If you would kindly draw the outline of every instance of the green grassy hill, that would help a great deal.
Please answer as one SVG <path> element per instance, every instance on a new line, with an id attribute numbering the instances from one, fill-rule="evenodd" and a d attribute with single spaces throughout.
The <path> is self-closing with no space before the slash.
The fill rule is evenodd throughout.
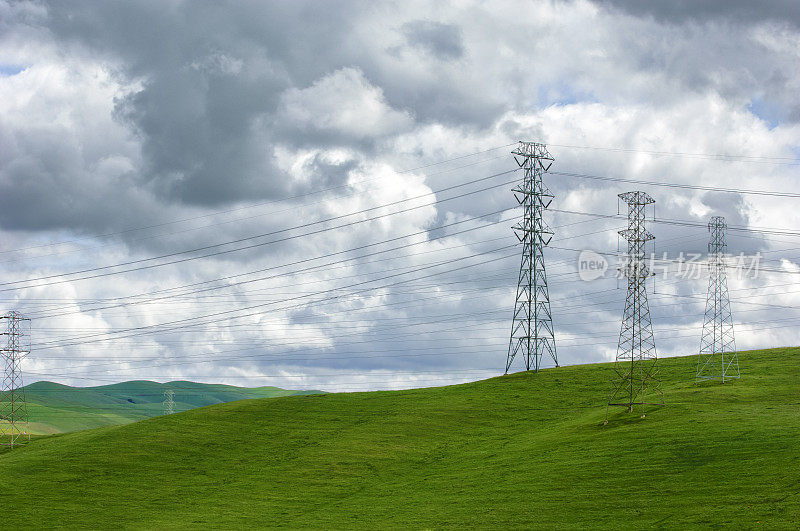
<path id="1" fill-rule="evenodd" d="M 35 434 L 50 434 L 67 432 L 112 425 L 125 424 L 163 414 L 164 391 L 171 389 L 174 393 L 174 411 L 178 412 L 205 406 L 238 400 L 275 397 L 314 393 L 316 391 L 293 391 L 272 387 L 247 388 L 215 384 L 205 384 L 183 381 L 177 381 L 164 384 L 148 381 L 131 381 L 96 387 L 73 387 L 44 381 L 34 383 L 25 387 L 26 400 L 30 424 L 28 429 Z"/>
<path id="2" fill-rule="evenodd" d="M 28 445 L 0 455 L 0 477 L 4 478 L 3 502 L 6 527 L 273 527 L 460 527 L 567 528 L 690 527 L 797 528 L 800 521 L 800 348 L 741 353 L 742 380 L 693 386 L 694 356 L 660 361 L 667 406 L 650 412 L 644 420 L 616 409 L 608 426 L 603 425 L 610 373 L 608 365 L 571 366 L 532 374 L 520 373 L 465 385 L 408 391 L 313 395 L 226 403 L 125 425 L 39 438 Z"/>

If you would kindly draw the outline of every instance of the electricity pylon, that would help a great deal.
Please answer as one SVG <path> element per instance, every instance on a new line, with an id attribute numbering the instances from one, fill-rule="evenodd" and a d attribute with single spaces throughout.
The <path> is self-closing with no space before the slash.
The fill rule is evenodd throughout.
<path id="1" fill-rule="evenodd" d="M 548 171 L 554 160 L 543 144 L 521 141 L 512 153 L 518 165 L 524 172 L 523 181 L 513 189 L 516 199 L 524 209 L 524 217 L 514 228 L 517 237 L 523 245 L 514 312 L 505 372 L 507 374 L 517 354 L 521 353 L 527 370 L 533 369 L 538 372 L 543 354 L 549 355 L 558 366 L 543 249 L 552 239 L 553 233 L 542 218 L 554 196 L 544 184 L 542 177 Z"/>
<path id="2" fill-rule="evenodd" d="M 620 193 L 618 197 L 628 205 L 628 228 L 618 232 L 628 243 L 628 251 L 626 264 L 623 270 L 628 280 L 625 310 L 623 316 L 612 382 L 613 390 L 607 406 L 605 423 L 608 423 L 608 406 L 625 406 L 630 413 L 636 405 L 641 406 L 641 417 L 645 418 L 645 405 L 664 405 L 662 385 L 657 362 L 657 356 L 646 290 L 646 280 L 650 275 L 645 254 L 647 241 L 656 239 L 654 235 L 645 229 L 645 217 L 647 205 L 654 204 L 655 200 L 643 191 Z"/>
<path id="3" fill-rule="evenodd" d="M 164 403 L 163 401 L 164 413 L 165 415 L 174 414 L 174 390 L 169 389 L 164 392 Z"/>
<path id="4" fill-rule="evenodd" d="M 726 244 L 725 237 L 727 226 L 724 217 L 715 216 L 710 219 L 708 226 L 711 237 L 708 246 L 708 257 L 709 277 L 707 301 L 696 374 L 696 381 L 718 378 L 722 380 L 740 378 L 738 360 L 735 346 L 734 329 L 728 290 L 725 257 Z"/>
<path id="5" fill-rule="evenodd" d="M 30 354 L 30 319 L 23 318 L 19 312 L 13 311 L 0 318 L 6 321 L 6 332 L 2 333 L 6 338 L 5 345 L 0 349 L 4 362 L 4 372 L 2 386 L 0 390 L 0 443 L 13 447 L 21 443 L 23 438 L 29 440 L 27 409 L 23 384 L 23 378 L 20 365 L 23 358 Z"/>

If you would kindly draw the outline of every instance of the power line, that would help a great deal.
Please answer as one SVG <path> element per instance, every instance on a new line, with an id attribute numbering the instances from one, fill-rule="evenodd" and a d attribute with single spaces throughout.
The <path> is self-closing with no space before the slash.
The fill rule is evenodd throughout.
<path id="1" fill-rule="evenodd" d="M 107 233 L 94 236 L 27 247 L 0 251 L 0 254 L 10 253 L 77 242 L 87 239 L 95 239 L 121 235 L 132 232 L 152 229 L 175 224 L 198 220 L 229 213 L 307 197 L 321 193 L 332 191 L 380 179 L 379 176 L 364 180 L 320 189 L 300 194 L 224 210 L 218 210 L 211 213 L 145 226 L 136 227 L 114 232 Z M 508 147 L 516 143 L 510 143 L 447 159 L 416 167 L 397 171 L 399 175 L 435 166 Z"/>
<path id="2" fill-rule="evenodd" d="M 81 252 L 91 251 L 111 246 L 142 242 L 166 236 L 172 236 L 185 233 L 205 230 L 243 221 L 290 212 L 297 213 L 299 209 L 309 208 L 320 201 L 298 205 L 279 210 L 272 210 L 268 212 L 245 217 L 241 217 L 230 220 L 213 223 L 202 226 L 176 231 L 171 231 L 131 240 L 127 242 L 113 242 L 95 246 L 59 252 L 37 255 L 30 258 L 39 259 L 54 256 L 61 256 Z M 430 177 L 440 175 L 500 158 L 494 156 L 493 158 L 472 163 L 426 175 Z M 366 195 L 371 189 L 360 191 L 338 196 L 338 198 L 352 197 L 358 195 Z M 378 177 L 348 184 L 347 186 L 351 186 L 380 179 Z M 20 259 L 1 260 L 0 263 L 17 263 Z M 59 245 L 58 241 L 51 245 Z M 89 239 L 93 237 L 82 238 Z"/>
<path id="3" fill-rule="evenodd" d="M 512 209 L 507 208 L 425 230 L 381 241 L 309 258 L 244 273 L 222 277 L 181 286 L 174 287 L 141 294 L 104 299 L 102 300 L 125 300 L 136 299 L 131 302 L 91 308 L 57 314 L 42 314 L 42 312 L 48 312 L 56 311 L 64 306 L 39 311 L 36 315 L 40 318 L 71 315 L 88 311 L 92 311 L 122 307 L 134 304 L 146 304 L 155 301 L 172 300 L 176 297 L 202 293 L 214 290 L 231 288 L 241 285 L 287 276 L 291 276 L 301 272 L 314 271 L 323 268 L 327 270 L 336 265 L 363 258 L 432 242 L 503 223 L 507 221 L 502 219 L 498 221 L 435 237 L 430 237 L 426 240 L 403 245 L 388 249 L 310 267 L 285 273 L 272 275 L 198 290 L 190 290 L 162 297 L 148 297 L 143 300 L 139 298 L 159 293 L 169 293 L 181 289 L 203 285 L 248 275 L 301 264 L 327 257 L 336 256 L 371 247 L 420 235 L 427 235 L 432 231 L 447 228 L 503 213 Z M 592 234 L 603 231 L 596 231 L 558 239 L 558 241 Z M 563 227 L 584 223 L 584 221 L 559 225 Z M 421 253 L 414 253 L 406 256 L 415 256 Z"/>
<path id="4" fill-rule="evenodd" d="M 199 317 L 189 318 L 192 319 L 203 319 L 203 316 L 197 316 Z M 283 302 L 281 301 L 272 301 L 269 303 L 266 304 L 273 304 L 279 302 Z M 334 291 L 339 288 L 335 288 L 334 290 L 328 290 L 330 291 Z M 197 323 L 200 325 L 205 324 L 203 323 Z M 335 300 L 336 298 L 337 297 L 332 298 Z M 413 279 L 409 280 L 412 281 L 413 281 Z M 234 311 L 236 310 L 231 310 Z M 197 325 L 192 325 L 195 326 Z"/>
<path id="5" fill-rule="evenodd" d="M 417 272 L 471 258 L 497 252 L 497 251 L 509 249 L 514 246 L 507 246 L 485 252 L 432 264 L 417 268 L 408 272 L 399 273 L 357 283 L 341 288 L 336 288 L 332 290 L 324 290 L 314 294 L 321 295 L 342 289 L 345 289 L 392 278 L 410 273 Z M 212 313 L 203 317 L 186 318 L 153 325 L 147 325 L 129 328 L 109 333 L 121 333 L 144 330 L 149 330 L 164 326 L 175 325 L 198 319 L 204 319 L 226 315 L 236 312 L 262 308 L 273 304 L 272 302 L 243 307 L 237 310 L 230 310 Z M 454 271 L 504 259 L 513 255 L 507 255 L 496 258 L 450 270 Z M 411 281 L 412 279 L 397 282 L 390 284 L 361 289 L 358 293 L 376 290 Z M 236 319 L 260 314 L 261 312 L 252 313 L 228 317 L 225 319 Z M 53 347 L 47 345 L 53 342 L 49 342 L 35 346 L 40 350 Z M 71 338 L 66 341 L 79 340 L 98 336 L 96 335 Z M 286 300 L 291 301 L 306 298 L 308 295 L 300 295 Z M 423 276 L 434 276 L 443 272 Z M 334 294 L 333 299 L 341 297 Z"/>
<path id="6" fill-rule="evenodd" d="M 479 182 L 518 171 L 515 169 L 438 190 L 433 192 L 372 207 L 358 211 L 270 232 L 220 243 L 177 252 L 110 265 L 64 273 L 49 275 L 31 279 L 0 283 L 0 286 L 10 286 L 23 283 L 29 283 L 56 278 L 104 270 L 147 262 L 211 249 L 264 237 L 271 236 L 344 218 L 373 211 L 382 208 L 426 197 L 437 193 Z M 510 181 L 420 205 L 339 225 L 305 233 L 227 250 L 179 259 L 163 263 L 136 267 L 130 269 L 44 283 L 0 289 L 0 291 L 7 291 L 52 285 L 148 269 L 231 253 L 277 243 L 368 222 L 434 205 L 447 201 L 464 197 L 514 183 Z"/>
<path id="7" fill-rule="evenodd" d="M 737 155 L 725 154 L 700 153 L 650 150 L 626 148 L 586 146 L 555 144 L 549 144 L 550 146 L 574 149 L 579 149 L 605 151 L 626 153 L 647 154 L 661 156 L 669 156 L 693 158 L 708 159 L 724 161 L 777 164 L 786 165 L 796 165 L 800 164 L 796 157 L 777 157 Z"/>
<path id="8" fill-rule="evenodd" d="M 261 269 L 170 288 L 134 295 L 101 299 L 59 299 L 74 302 L 91 302 L 100 303 L 105 301 L 137 299 L 129 303 L 118 304 L 104 307 L 96 307 L 74 312 L 42 315 L 42 312 L 50 312 L 72 306 L 59 306 L 39 311 L 36 315 L 40 318 L 75 314 L 102 309 L 107 309 L 126 306 L 132 304 L 147 304 L 153 301 L 162 300 L 174 301 L 180 297 L 220 289 L 225 289 L 246 283 L 250 283 L 295 274 L 301 271 L 312 271 L 323 267 L 328 271 L 332 266 L 345 263 L 349 261 L 413 246 L 426 244 L 436 240 L 448 238 L 468 232 L 492 226 L 508 220 L 503 220 L 435 237 L 430 237 L 426 240 L 367 254 L 349 258 L 283 274 L 257 278 L 246 281 L 227 284 L 200 290 L 190 290 L 164 297 L 148 297 L 150 295 L 161 293 L 168 293 L 177 290 L 216 282 L 304 263 L 327 257 L 335 256 L 370 247 L 419 235 L 426 235 L 432 231 L 446 228 L 506 212 L 509 208 L 462 220 L 430 229 L 340 251 Z M 450 247 L 406 255 L 414 256 L 431 252 L 437 252 L 454 248 Z M 558 241 L 592 234 L 603 231 L 596 231 L 558 239 Z M 564 224 L 557 227 L 563 227 L 585 223 L 590 220 Z M 481 242 L 471 242 L 462 246 L 466 246 L 500 240 L 495 239 Z M 197 303 L 197 298 L 187 299 Z M 26 299 L 26 303 L 30 303 L 30 299 Z M 148 298 L 142 300 L 140 296 Z"/>
<path id="9" fill-rule="evenodd" d="M 564 176 L 602 181 L 654 186 L 685 189 L 731 193 L 780 197 L 789 198 L 800 198 L 800 193 L 746 189 L 728 188 L 698 185 L 649 181 L 632 179 L 608 177 L 579 173 L 569 172 L 554 172 L 551 173 Z"/>
<path id="10" fill-rule="evenodd" d="M 417 356 L 413 355 L 401 354 L 403 355 L 388 356 L 384 355 L 378 356 L 357 356 L 353 358 L 359 358 L 359 359 L 363 358 L 384 357 L 402 357 Z M 755 330 L 764 330 L 768 329 L 783 328 L 780 326 L 772 326 L 770 327 L 761 327 Z M 140 370 L 147 367 L 138 367 L 136 368 L 132 368 L 129 370 Z M 461 350 L 460 348 L 459 351 L 455 351 L 450 354 L 457 355 Z M 432 349 L 436 349 L 440 347 L 429 347 L 428 350 Z M 598 343 L 584 343 L 584 345 L 596 344 Z M 204 363 L 214 361 L 212 360 L 205 360 Z M 764 321 L 767 323 L 771 323 L 773 321 Z M 682 328 L 674 329 L 675 330 L 682 330 Z M 326 359 L 324 358 L 312 358 L 315 359 Z M 501 336 L 496 339 L 502 339 L 502 336 Z M 417 350 L 426 350 L 426 349 L 414 349 Z M 338 359 L 335 357 L 333 358 L 327 358 L 330 359 Z M 102 371 L 105 372 L 112 372 L 110 371 Z M 441 354 L 448 354 L 447 352 Z M 795 326 L 793 325 L 786 325 L 789 326 Z M 224 359 L 220 361 L 225 361 Z"/>
<path id="11" fill-rule="evenodd" d="M 308 295 L 302 295 L 289 299 L 285 299 L 282 301 L 270 301 L 270 302 L 236 310 L 230 310 L 223 312 L 219 312 L 211 315 L 217 315 L 228 314 L 243 310 L 271 305 L 280 302 L 285 302 L 290 300 L 294 300 L 306 297 Z M 373 282 L 384 279 L 389 277 L 384 277 L 381 279 L 374 279 L 366 281 L 349 286 L 343 287 L 339 287 L 311 294 L 320 294 L 334 292 L 342 289 L 346 289 L 350 287 Z M 148 328 L 159 327 L 168 324 L 187 321 L 191 321 L 200 319 L 204 319 L 211 316 L 199 316 L 166 323 L 162 323 L 158 325 L 153 325 L 143 328 Z M 143 327 L 139 327 L 137 328 L 125 329 L 100 335 L 112 334 L 125 332 L 131 330 L 137 330 Z M 435 264 L 415 269 L 414 271 L 419 271 L 419 270 L 437 266 L 448 262 L 443 262 L 439 264 Z M 207 324 L 203 322 L 199 322 L 188 326 L 199 326 L 197 325 Z M 406 272 L 400 273 L 391 276 L 396 276 L 406 274 L 413 271 Z M 416 279 L 411 279 L 400 282 L 401 283 L 411 282 Z M 335 296 L 331 298 L 334 300 L 341 298 L 341 296 Z M 381 286 L 376 288 L 369 288 L 369 290 L 382 288 Z M 460 260 L 468 257 L 457 258 L 456 261 Z M 472 256 L 478 256 L 482 254 L 488 254 L 486 253 L 481 253 Z M 233 318 L 244 317 L 246 316 L 237 316 Z M 177 328 L 185 328 L 183 325 Z M 284 309 L 280 309 L 277 311 L 286 310 Z M 85 336 L 89 338 L 94 336 Z M 488 253 L 495 252 L 493 251 L 489 251 Z M 80 338 L 72 338 L 76 340 Z M 461 267 L 456 269 L 462 269 Z M 432 274 L 427 276 L 433 276 Z M 164 330 L 158 330 L 162 332 Z M 43 348 L 49 348 L 48 346 Z M 399 283 L 395 283 L 394 285 Z M 40 345 L 40 347 L 44 345 Z"/>
<path id="12" fill-rule="evenodd" d="M 218 357 L 210 358 L 206 355 L 200 356 L 183 356 L 167 360 L 157 359 L 166 362 L 135 367 L 121 368 L 117 367 L 103 371 L 93 371 L 86 374 L 93 374 L 124 371 L 138 371 L 146 368 L 161 367 L 173 367 L 177 365 L 184 365 L 202 363 L 213 363 L 248 360 L 267 361 L 279 361 L 288 362 L 293 360 L 287 353 L 270 355 L 256 354 L 228 357 Z M 485 353 L 484 347 L 474 347 L 478 350 L 461 347 L 456 351 L 451 352 L 443 351 L 440 346 L 419 348 L 405 347 L 397 349 L 386 349 L 382 352 L 405 352 L 425 350 L 438 350 L 442 356 L 475 353 Z M 302 355 L 302 361 L 316 361 L 324 359 L 338 360 L 355 359 L 369 359 L 375 357 L 388 357 L 386 356 L 338 356 L 309 358 L 302 353 L 311 351 L 311 348 L 298 351 L 292 351 L 292 354 Z M 92 369 L 105 365 L 117 365 L 121 362 L 130 361 L 144 363 L 151 363 L 155 358 L 141 359 L 110 358 L 116 361 L 103 364 L 92 363 Z M 773 320 L 750 322 L 751 325 L 784 321 L 796 322 L 799 318 L 790 318 L 777 321 Z M 431 323 L 416 323 L 408 326 L 455 321 L 464 321 L 456 316 Z M 593 324 L 617 322 L 615 321 L 593 321 Z M 369 344 L 373 340 L 363 340 L 355 343 Z M 680 331 L 684 328 L 675 328 L 671 329 L 659 329 L 660 331 L 671 330 Z M 81 366 L 61 367 L 61 369 L 77 368 Z M 220 353 L 240 351 L 245 349 L 236 349 L 232 351 L 224 351 Z M 339 347 L 345 347 L 354 343 L 345 343 Z M 496 319 L 495 323 L 503 323 L 502 319 Z M 328 338 L 344 337 L 335 335 Z M 692 317 L 702 317 L 701 313 Z M 62 358 L 66 359 L 84 359 L 82 358 Z M 195 362 L 194 358 L 203 358 Z M 501 335 L 496 339 L 502 339 Z M 477 339 L 473 337 L 471 341 Z"/>
<path id="13" fill-rule="evenodd" d="M 696 332 L 686 330 L 684 326 L 679 328 L 665 329 L 660 329 L 662 340 L 686 337 L 690 337 L 696 334 Z M 30 372 L 37 376 L 59 377 L 57 376 L 89 380 L 103 380 L 100 378 L 78 377 L 70 374 L 58 373 L 44 373 Z M 273 375 L 231 376 L 225 376 L 225 378 L 232 379 L 245 379 L 271 377 L 278 378 L 292 375 L 278 374 Z M 379 355 L 356 357 L 357 359 L 368 358 L 399 358 L 425 356 L 427 355 L 404 355 Z M 795 327 L 796 324 L 774 326 L 754 327 L 751 331 L 761 331 Z M 595 341 L 577 343 L 570 345 L 570 347 L 581 348 L 588 346 L 601 346 L 606 344 Z M 146 378 L 174 378 L 174 375 L 151 375 Z M 454 356 L 462 355 L 461 349 L 448 353 L 444 353 Z M 186 376 L 184 373 L 181 378 L 203 378 L 208 376 L 203 375 L 191 376 Z M 668 331 L 683 332 L 678 334 L 668 335 L 663 335 L 663 332 L 670 332 Z M 296 375 L 291 377 L 304 378 L 308 378 L 308 375 Z M 443 357 L 443 353 L 437 353 L 430 356 Z M 141 370 L 149 367 L 140 367 L 138 368 L 132 368 L 129 370 Z M 504 340 L 504 336 L 498 336 L 495 338 L 499 341 Z M 439 347 L 429 347 L 430 350 L 439 350 Z M 775 320 L 762 321 L 765 323 L 771 323 Z M 206 360 L 201 363 L 212 362 L 214 360 Z M 327 359 L 341 359 L 334 356 Z M 99 371 L 106 374 L 113 371 Z M 602 336 L 603 337 L 613 337 L 612 335 Z M 312 358 L 312 360 L 317 359 L 324 359 L 326 358 Z M 363 374 L 363 372 L 353 373 L 356 374 Z M 450 372 L 450 370 L 445 370 L 442 372 Z M 349 359 L 346 356 L 342 359 Z M 153 367 L 160 366 L 155 364 Z M 458 368 L 453 370 L 457 372 Z"/>
<path id="14" fill-rule="evenodd" d="M 278 301 L 271 301 L 274 302 L 280 302 Z M 199 317 L 197 318 L 203 318 L 201 317 L 203 316 Z"/>
<path id="15" fill-rule="evenodd" d="M 504 209 L 475 217 L 466 219 L 429 229 L 373 243 L 363 245 L 335 252 L 282 264 L 245 273 L 220 277 L 214 279 L 152 292 L 148 294 L 140 294 L 116 298 L 108 300 L 124 300 L 137 299 L 131 302 L 114 304 L 109 306 L 92 308 L 90 311 L 121 307 L 133 304 L 170 299 L 175 297 L 196 294 L 219 289 L 228 289 L 238 286 L 316 270 L 350 262 L 368 257 L 425 244 L 493 226 L 506 221 L 501 220 L 451 233 L 429 238 L 425 241 L 415 242 L 357 256 L 268 276 L 234 282 L 219 286 L 215 286 L 194 290 L 182 291 L 177 294 L 171 294 L 160 297 L 149 297 L 143 301 L 139 299 L 144 296 L 156 293 L 166 293 L 185 288 L 203 285 L 239 277 L 303 264 L 324 258 L 336 256 L 416 236 L 427 234 L 432 231 L 452 227 L 505 212 L 510 209 Z M 70 312 L 65 314 L 48 315 L 47 317 L 72 314 L 76 312 Z"/>

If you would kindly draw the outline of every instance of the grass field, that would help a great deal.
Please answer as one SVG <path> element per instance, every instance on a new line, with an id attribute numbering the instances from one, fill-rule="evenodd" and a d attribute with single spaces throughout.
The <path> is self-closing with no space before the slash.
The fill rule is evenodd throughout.
<path id="1" fill-rule="evenodd" d="M 274 397 L 313 393 L 315 391 L 294 391 L 271 387 L 247 388 L 224 385 L 177 381 L 164 384 L 150 381 L 131 381 L 96 387 L 73 387 L 45 381 L 33 383 L 25 387 L 26 400 L 29 420 L 29 431 L 34 434 L 53 434 L 128 423 L 164 414 L 164 393 L 168 388 L 174 391 L 174 411 L 178 412 L 204 406 L 245 399 Z"/>
<path id="2" fill-rule="evenodd" d="M 465 385 L 406 391 L 316 395 L 232 402 L 125 425 L 39 438 L 28 445 L 0 455 L 0 477 L 4 478 L 3 506 L 5 527 L 275 527 L 373 528 L 502 527 L 523 528 L 758 527 L 788 529 L 800 526 L 800 348 L 740 353 L 741 381 L 693 385 L 694 356 L 660 361 L 667 407 L 651 410 L 645 419 L 616 410 L 607 426 L 602 425 L 610 378 L 608 365 L 571 366 L 532 374 L 520 373 Z"/>

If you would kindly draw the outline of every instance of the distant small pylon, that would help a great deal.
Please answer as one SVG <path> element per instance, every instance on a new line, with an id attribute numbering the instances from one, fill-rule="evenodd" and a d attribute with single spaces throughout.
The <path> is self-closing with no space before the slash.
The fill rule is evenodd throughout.
<path id="1" fill-rule="evenodd" d="M 30 434 L 28 430 L 28 420 L 23 379 L 20 363 L 30 352 L 30 319 L 23 318 L 19 312 L 13 311 L 0 318 L 6 320 L 7 326 L 6 332 L 1 335 L 6 336 L 6 344 L 0 350 L 5 364 L 2 385 L 0 392 L 0 443 L 13 447 L 21 442 L 22 437 L 30 441 Z"/>
<path id="2" fill-rule="evenodd" d="M 725 237 L 727 226 L 724 217 L 715 216 L 710 219 L 708 226 L 711 237 L 708 246 L 708 257 L 709 277 L 707 301 L 696 374 L 696 381 L 720 378 L 724 384 L 726 379 L 735 379 L 740 377 L 738 359 L 735 346 L 734 329 L 728 290 L 725 257 L 726 244 Z"/>
<path id="3" fill-rule="evenodd" d="M 164 409 L 164 414 L 169 415 L 174 413 L 174 391 L 170 389 L 163 392 L 165 398 L 163 403 Z"/>

